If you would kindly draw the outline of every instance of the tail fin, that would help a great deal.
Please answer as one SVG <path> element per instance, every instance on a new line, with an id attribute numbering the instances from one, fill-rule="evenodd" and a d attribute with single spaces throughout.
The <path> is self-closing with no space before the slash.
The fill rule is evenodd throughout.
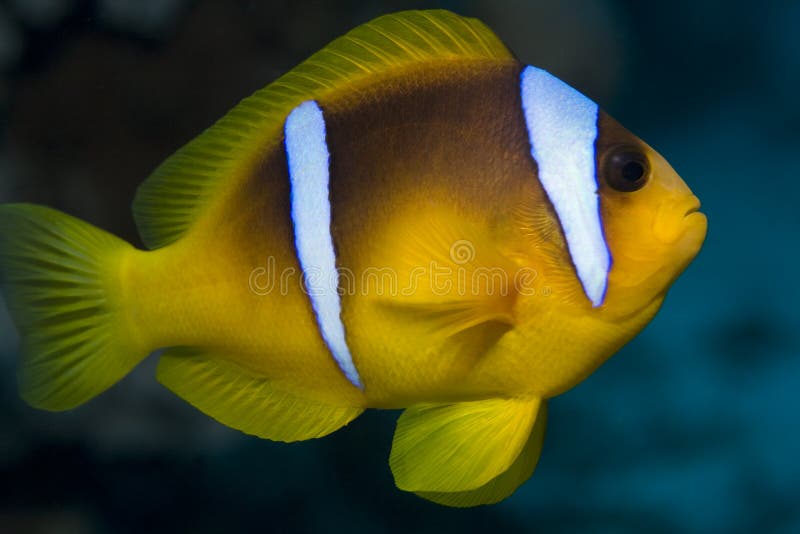
<path id="1" fill-rule="evenodd" d="M 99 394 L 118 381 L 147 355 L 146 350 L 138 345 L 126 327 L 126 319 L 121 306 L 120 264 L 126 252 L 134 250 L 130 245 L 106 232 L 56 210 L 29 204 L 0 205 L 0 277 L 11 316 L 20 332 L 22 359 L 18 377 L 21 396 L 34 407 L 55 411 L 73 408 Z"/>

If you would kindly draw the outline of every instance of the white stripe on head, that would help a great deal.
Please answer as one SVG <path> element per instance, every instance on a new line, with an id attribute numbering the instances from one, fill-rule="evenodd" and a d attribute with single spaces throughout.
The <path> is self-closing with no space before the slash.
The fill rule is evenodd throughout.
<path id="1" fill-rule="evenodd" d="M 540 182 L 555 209 L 565 236 L 571 258 L 585 293 L 594 306 L 600 306 L 604 299 L 611 260 L 609 251 L 604 238 L 600 213 L 595 164 L 595 142 L 597 135 L 598 106 L 588 98 L 542 69 L 527 65 L 521 75 L 521 98 L 531 149 L 531 154 L 537 164 Z"/>
<path id="2" fill-rule="evenodd" d="M 307 289 L 322 337 L 340 368 L 349 381 L 359 388 L 363 387 L 346 341 L 344 326 L 342 321 L 335 253 L 330 227 L 331 223 L 331 208 L 329 198 L 329 154 L 326 142 L 325 121 L 320 107 L 313 101 L 306 101 L 295 108 L 288 116 L 285 125 L 285 143 L 291 188 L 291 215 L 294 227 L 295 243 L 299 261 L 304 274 Z"/>

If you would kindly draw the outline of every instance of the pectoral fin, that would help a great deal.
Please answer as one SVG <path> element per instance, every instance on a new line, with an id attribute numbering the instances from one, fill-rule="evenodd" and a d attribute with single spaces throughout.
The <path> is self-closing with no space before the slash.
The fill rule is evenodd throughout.
<path id="1" fill-rule="evenodd" d="M 447 210 L 436 209 L 397 216 L 386 235 L 381 237 L 373 263 L 377 265 L 394 265 L 398 279 L 408 286 L 383 302 L 386 307 L 410 320 L 426 321 L 432 331 L 444 337 L 449 337 L 470 328 L 490 322 L 509 325 L 514 325 L 513 309 L 518 294 L 514 285 L 515 264 L 496 247 L 492 234 L 485 229 Z"/>
<path id="2" fill-rule="evenodd" d="M 434 501 L 457 506 L 469 506 L 501 499 L 512 492 L 532 471 L 536 461 L 531 464 L 531 456 L 538 457 L 542 437 L 530 437 L 541 412 L 542 420 L 536 432 L 544 434 L 544 410 L 539 410 L 543 402 L 537 398 L 513 398 L 509 399 L 491 399 L 450 404 L 421 404 L 407 409 L 398 421 L 390 457 L 390 465 L 398 488 L 415 492 Z M 527 442 L 530 448 L 523 458 L 519 458 Z"/>

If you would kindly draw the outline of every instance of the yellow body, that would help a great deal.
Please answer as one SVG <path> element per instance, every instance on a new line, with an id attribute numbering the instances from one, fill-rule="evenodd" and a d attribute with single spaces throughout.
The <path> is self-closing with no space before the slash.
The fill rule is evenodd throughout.
<path id="1" fill-rule="evenodd" d="M 674 248 L 686 258 L 668 270 L 650 250 L 642 251 L 643 259 L 616 254 L 610 277 L 607 304 L 595 310 L 582 295 L 577 281 L 562 265 L 550 266 L 531 249 L 529 258 L 516 255 L 506 262 L 520 271 L 530 268 L 535 275 L 532 295 L 511 295 L 510 324 L 502 320 L 490 326 L 491 346 L 484 346 L 467 331 L 463 343 L 429 322 L 412 321 L 399 325 L 391 314 L 381 313 L 389 297 L 377 294 L 377 283 L 354 296 L 359 301 L 345 318 L 356 361 L 367 388 L 362 393 L 345 379 L 320 337 L 308 299 L 299 282 L 300 268 L 280 271 L 288 281 L 285 292 L 276 286 L 267 294 L 261 294 L 269 270 L 295 263 L 292 243 L 277 243 L 267 249 L 255 250 L 243 239 L 238 239 L 228 217 L 209 218 L 176 243 L 152 252 L 127 250 L 122 259 L 121 279 L 131 323 L 143 348 L 190 346 L 212 349 L 255 372 L 280 380 L 305 395 L 329 402 L 368 407 L 403 407 L 422 401 L 479 399 L 497 395 L 533 395 L 544 398 L 559 394 L 583 379 L 634 335 L 654 316 L 665 295 L 666 286 L 695 253 L 704 233 L 704 218 L 699 214 L 684 222 L 685 233 L 665 238 L 663 249 Z M 694 200 L 679 189 L 656 193 L 660 196 L 676 195 L 674 214 L 665 209 L 630 215 L 620 232 L 631 226 L 645 228 L 665 224 L 654 216 L 675 218 L 676 224 Z M 398 287 L 412 279 L 406 266 L 388 265 L 378 257 L 373 264 Z M 397 221 L 384 232 L 399 232 L 398 242 L 411 233 L 408 224 L 428 225 L 430 220 L 415 214 L 416 222 Z M 443 242 L 440 256 L 419 257 L 418 266 L 427 267 L 431 261 L 448 259 L 450 243 Z M 525 246 L 525 228 L 517 228 L 517 235 L 496 237 Z M 611 224 L 607 235 L 612 247 L 622 243 L 623 236 Z M 425 302 L 426 280 L 422 278 L 416 298 Z M 511 286 L 516 271 L 505 268 Z M 270 264 L 272 254 L 282 258 Z M 455 275 L 446 279 L 458 283 Z"/>
<path id="2" fill-rule="evenodd" d="M 531 475 L 541 450 L 546 414 L 545 400 L 575 386 L 651 321 L 670 286 L 700 249 L 707 227 L 697 199 L 661 156 L 601 111 L 596 148 L 601 215 L 612 262 L 604 303 L 596 307 L 586 298 L 570 258 L 559 222 L 537 177 L 519 110 L 518 81 L 521 65 L 485 26 L 445 12 L 411 12 L 382 18 L 351 32 L 242 104 L 166 162 L 140 190 L 133 209 L 149 251 L 138 250 L 82 222 L 41 207 L 0 206 L 0 262 L 12 312 L 23 335 L 22 393 L 31 404 L 53 410 L 75 407 L 112 385 L 150 352 L 164 348 L 158 379 L 179 395 L 227 425 L 271 439 L 291 441 L 324 435 L 349 422 L 365 408 L 409 408 L 400 420 L 390 461 L 398 486 L 447 505 L 466 506 L 500 501 Z M 311 98 L 325 109 L 332 154 L 330 200 L 334 216 L 331 232 L 336 247 L 343 325 L 364 389 L 354 386 L 340 370 L 322 338 L 302 277 L 293 235 L 282 125 L 290 109 Z M 608 155 L 619 146 L 631 146 L 648 161 L 646 184 L 634 192 L 617 191 L 603 175 Z"/>
<path id="3" fill-rule="evenodd" d="M 123 259 L 122 283 L 131 293 L 129 312 L 144 348 L 191 346 L 213 351 L 304 396 L 332 403 L 365 407 L 405 407 L 421 401 L 452 401 L 523 395 L 549 398 L 577 384 L 644 327 L 657 311 L 670 284 L 697 253 L 705 233 L 705 217 L 698 213 L 684 216 L 700 204 L 659 154 L 646 147 L 654 175 L 647 187 L 633 194 L 604 191 L 602 206 L 607 239 L 614 259 L 605 304 L 595 309 L 583 294 L 555 219 L 535 179 L 498 193 L 487 190 L 454 203 L 451 192 L 434 190 L 436 180 L 424 176 L 390 177 L 396 193 L 373 213 L 359 206 L 339 245 L 343 271 L 343 318 L 355 362 L 366 386 L 363 392 L 346 381 L 320 337 L 309 299 L 300 282 L 301 273 L 291 235 L 280 176 L 257 176 L 264 184 L 252 189 L 254 171 L 245 165 L 233 175 L 200 219 L 178 241 L 148 253 L 131 249 Z M 472 285 L 475 268 L 506 281 L 506 296 L 485 286 Z M 431 279 L 432 264 L 452 272 L 443 278 L 453 289 L 437 295 Z M 445 327 L 449 308 L 474 308 L 474 313 Z M 472 259 L 461 265 L 451 248 L 461 242 Z M 467 280 L 466 295 L 459 295 L 459 271 Z M 529 287 L 514 287 L 524 273 L 530 273 Z M 351 88 L 343 98 L 359 96 L 359 88 Z M 363 137 L 355 141 L 369 147 L 374 140 Z M 382 202 L 368 195 L 361 202 Z M 635 138 L 622 130 L 616 136 Z M 414 126 L 435 129 L 434 123 Z M 272 168 L 258 161 L 255 168 Z M 402 180 L 414 182 L 404 190 Z"/>

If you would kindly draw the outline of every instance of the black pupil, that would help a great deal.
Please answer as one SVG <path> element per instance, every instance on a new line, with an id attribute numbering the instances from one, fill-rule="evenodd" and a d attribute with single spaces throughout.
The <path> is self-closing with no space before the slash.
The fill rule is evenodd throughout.
<path id="1" fill-rule="evenodd" d="M 640 162 L 636 161 L 630 161 L 625 163 L 622 169 L 622 177 L 626 180 L 632 182 L 636 182 L 643 176 L 644 172 L 644 167 Z"/>

